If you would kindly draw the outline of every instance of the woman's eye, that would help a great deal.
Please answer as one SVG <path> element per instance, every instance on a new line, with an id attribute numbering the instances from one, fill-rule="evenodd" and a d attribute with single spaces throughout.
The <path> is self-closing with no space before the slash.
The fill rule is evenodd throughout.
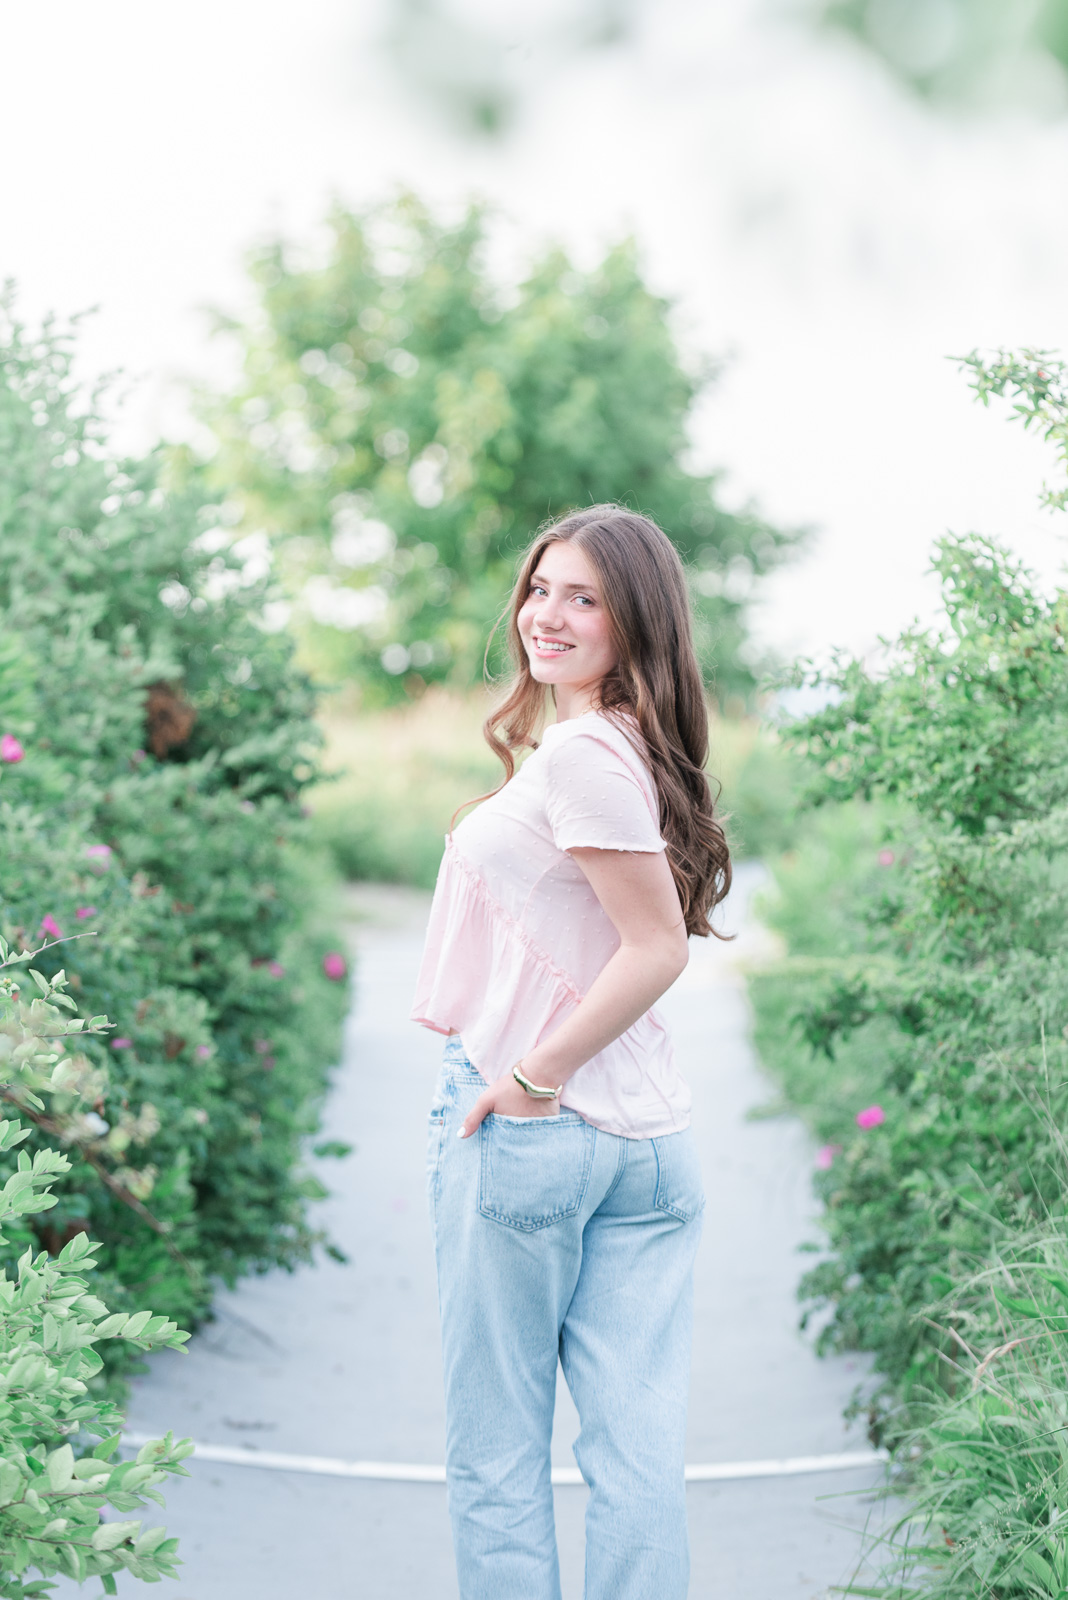
<path id="1" fill-rule="evenodd" d="M 591 597 L 580 595 L 574 597 L 576 601 L 585 606 L 589 606 L 594 603 Z"/>

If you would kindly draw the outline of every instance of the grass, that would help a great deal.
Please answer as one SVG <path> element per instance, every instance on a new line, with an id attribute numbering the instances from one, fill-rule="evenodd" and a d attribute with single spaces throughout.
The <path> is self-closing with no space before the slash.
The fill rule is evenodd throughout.
<path id="1" fill-rule="evenodd" d="M 354 710 L 339 699 L 320 717 L 326 738 L 324 769 L 329 776 L 307 795 L 317 837 L 331 852 L 340 872 L 348 879 L 393 882 L 432 888 L 448 827 L 456 807 L 498 785 L 502 768 L 483 741 L 481 728 L 492 701 L 486 692 L 461 693 L 432 687 L 417 703 L 384 710 Z M 722 804 L 730 815 L 729 830 L 737 855 L 760 855 L 786 847 L 793 805 L 794 768 L 768 728 L 754 720 L 730 720 L 714 717 L 711 769 L 723 784 Z"/>
<path id="2" fill-rule="evenodd" d="M 386 710 L 352 712 L 341 704 L 329 707 L 321 719 L 326 737 L 324 769 L 331 776 L 308 794 L 316 834 L 332 853 L 340 871 L 348 879 L 404 883 L 428 889 L 433 886 L 449 822 L 457 806 L 497 785 L 500 767 L 481 737 L 481 724 L 490 704 L 482 694 L 462 695 L 432 687 L 417 703 Z"/>

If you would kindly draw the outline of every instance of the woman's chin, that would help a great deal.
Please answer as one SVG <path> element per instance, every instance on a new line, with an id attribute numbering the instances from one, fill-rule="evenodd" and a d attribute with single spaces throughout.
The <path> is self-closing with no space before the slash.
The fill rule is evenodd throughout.
<path id="1" fill-rule="evenodd" d="M 564 680 L 561 669 L 562 664 L 557 660 L 547 660 L 528 653 L 528 662 L 531 674 L 535 681 L 542 683 L 559 684 Z"/>

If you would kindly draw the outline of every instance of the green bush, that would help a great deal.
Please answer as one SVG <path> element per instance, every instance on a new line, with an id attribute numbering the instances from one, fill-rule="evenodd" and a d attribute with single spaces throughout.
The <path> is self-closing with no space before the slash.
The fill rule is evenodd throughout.
<path id="1" fill-rule="evenodd" d="M 762 1040 L 772 1060 L 784 1061 L 791 1090 L 807 1103 L 825 1140 L 844 1149 L 822 1181 L 833 1256 L 811 1272 L 804 1287 L 834 1312 L 824 1340 L 875 1349 L 878 1364 L 903 1394 L 938 1377 L 940 1338 L 917 1314 L 983 1261 L 993 1242 L 1064 1207 L 1052 1149 L 1023 1092 L 1049 1067 L 1053 1120 L 1068 1110 L 1063 1083 L 1068 1059 L 1068 875 L 1063 848 L 1068 830 L 1068 598 L 1042 599 L 1012 560 L 985 540 L 945 540 L 937 562 L 945 585 L 948 626 L 943 634 L 913 633 L 900 642 L 895 665 L 880 679 L 851 664 L 835 680 L 841 698 L 794 733 L 816 770 L 811 797 L 835 808 L 811 833 L 800 864 L 781 870 L 780 924 L 791 934 L 795 962 L 755 984 Z M 858 1133 L 851 1117 L 876 1102 L 886 1116 L 882 1125 Z M 862 797 L 883 797 L 873 810 Z"/>
<path id="2" fill-rule="evenodd" d="M 796 851 L 780 860 L 768 913 L 788 939 L 790 958 L 752 983 L 760 1049 L 824 1140 L 820 1179 L 830 1251 L 807 1276 L 801 1292 L 826 1314 L 823 1344 L 871 1350 L 884 1381 L 871 1410 L 873 1431 L 897 1446 L 894 1492 L 911 1491 L 907 1511 L 887 1535 L 882 1581 L 845 1591 L 895 1600 L 916 1597 L 1064 1600 L 1068 1587 L 1062 1519 L 1068 1514 L 1064 1336 L 1068 1329 L 1068 1169 L 1064 1134 L 1068 1096 L 1068 593 L 1043 594 L 1022 566 L 987 539 L 943 540 L 936 562 L 944 587 L 946 623 L 940 631 L 907 633 L 879 676 L 845 663 L 832 675 L 833 703 L 793 729 L 793 743 L 809 763 L 812 813 L 801 827 Z M 1068 448 L 1068 383 L 1064 367 L 1039 354 L 970 361 L 981 397 L 1010 393 L 1023 420 Z"/>
<path id="3" fill-rule="evenodd" d="M 177 1543 L 160 1527 L 144 1530 L 139 1521 L 102 1521 L 101 1508 L 138 1511 L 148 1498 L 162 1503 L 157 1487 L 192 1451 L 192 1444 L 167 1438 L 143 1445 L 134 1461 L 114 1461 L 122 1420 L 113 1402 L 92 1397 L 90 1386 L 104 1364 L 95 1344 L 120 1340 L 128 1349 L 181 1348 L 189 1336 L 165 1317 L 146 1310 L 114 1313 L 90 1291 L 86 1274 L 94 1269 L 97 1246 L 79 1232 L 55 1255 L 29 1248 L 0 1277 L 0 1594 L 7 1600 L 34 1600 L 54 1586 L 26 1575 L 64 1573 L 78 1580 L 100 1575 L 106 1593 L 117 1593 L 113 1573 L 124 1571 L 148 1581 L 174 1575 Z M 31 955 L 52 954 L 57 946 L 49 940 L 39 950 L 16 956 L 0 938 L 0 1098 L 76 1149 L 84 1137 L 84 1096 L 97 1097 L 105 1087 L 104 1073 L 92 1069 L 82 1047 L 104 1035 L 111 1025 L 104 1016 L 79 1019 L 62 970 L 49 978 L 27 965 Z M 54 1184 L 71 1170 L 69 1157 L 52 1148 L 23 1149 L 34 1130 L 13 1119 L 0 1122 L 0 1226 L 9 1231 L 0 1241 L 9 1246 L 26 1219 L 41 1219 L 58 1206 Z"/>
<path id="4" fill-rule="evenodd" d="M 270 578 L 219 536 L 216 509 L 189 490 L 167 489 L 159 457 L 117 464 L 108 454 L 96 409 L 71 385 L 69 340 L 51 329 L 31 338 L 6 307 L 0 316 L 0 931 L 17 950 L 39 944 L 41 932 L 101 934 L 69 945 L 65 964 L 80 1004 L 116 1019 L 113 1038 L 86 1040 L 86 1058 L 101 1078 L 59 1205 L 11 1233 L 11 1249 L 60 1248 L 89 1223 L 102 1242 L 100 1263 L 121 1304 L 123 1285 L 186 1323 L 207 1308 L 210 1279 L 305 1259 L 314 1241 L 303 1214 L 313 1186 L 298 1164 L 337 1045 L 344 987 L 325 977 L 320 960 L 333 942 L 324 881 L 307 849 L 300 793 L 314 775 L 317 744 L 312 689 L 292 665 L 290 641 L 262 626 Z"/>

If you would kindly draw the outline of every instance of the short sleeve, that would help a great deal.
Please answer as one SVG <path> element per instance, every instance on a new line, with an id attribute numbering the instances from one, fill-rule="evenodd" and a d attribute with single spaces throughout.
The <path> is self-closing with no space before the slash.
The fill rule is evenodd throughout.
<path id="1" fill-rule="evenodd" d="M 547 749 L 546 814 L 557 849 L 594 848 L 655 853 L 667 847 L 659 831 L 652 779 L 642 769 L 636 751 L 629 761 L 613 744 L 593 730 L 583 729 L 560 739 Z"/>

